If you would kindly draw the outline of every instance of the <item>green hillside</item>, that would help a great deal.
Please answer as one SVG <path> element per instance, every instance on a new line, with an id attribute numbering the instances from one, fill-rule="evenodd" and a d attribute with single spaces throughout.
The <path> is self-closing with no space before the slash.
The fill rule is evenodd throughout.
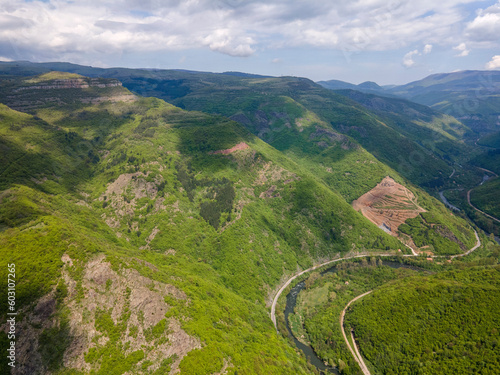
<path id="1" fill-rule="evenodd" d="M 315 370 L 275 329 L 269 317 L 269 300 L 287 277 L 314 264 L 346 254 L 410 253 L 408 249 L 353 209 L 350 203 L 389 175 L 412 191 L 426 211 L 412 227 L 426 231 L 423 236 L 446 244 L 435 253 L 450 255 L 465 251 L 475 243 L 474 232 L 463 216 L 449 214 L 442 204 L 412 183 L 415 179 L 424 185 L 449 169 L 448 164 L 353 101 L 323 89 L 305 79 L 256 77 L 199 74 L 215 82 L 200 81 L 173 102 L 196 111 L 186 110 L 154 97 L 145 98 L 133 94 L 114 79 L 90 78 L 53 72 L 31 77 L 9 75 L 0 80 L 0 258 L 4 264 L 15 263 L 18 276 L 16 300 L 23 337 L 18 339 L 18 368 L 21 373 L 84 374 L 162 374 L 180 370 L 180 374 L 312 374 Z M 408 149 L 425 155 L 409 168 L 398 171 L 397 152 L 408 158 Z M 1 333 L 0 344 L 6 351 L 8 338 Z M 392 145 L 387 151 L 379 148 L 376 141 Z M 0 275 L 7 279 L 7 267 L 1 267 Z M 7 301 L 5 288 L 0 298 Z"/>
<path id="2" fill-rule="evenodd" d="M 228 78 L 220 75 L 211 75 L 205 87 L 187 82 L 182 85 L 190 87 L 190 92 L 182 97 L 169 100 L 183 108 L 221 114 L 236 119 L 255 134 L 281 151 L 288 151 L 290 145 L 282 142 L 289 131 L 286 125 L 287 121 L 293 127 L 293 119 L 302 108 L 313 114 L 326 125 L 321 127 L 352 138 L 378 159 L 397 171 L 402 175 L 417 184 L 432 186 L 440 183 L 439 176 L 443 176 L 451 170 L 447 163 L 431 152 L 388 126 L 378 117 L 355 102 L 321 87 L 306 79 L 293 77 L 237 80 L 233 77 Z M 294 110 L 282 102 L 288 103 L 292 101 L 299 104 Z M 305 133 L 301 136 L 309 143 L 310 134 Z M 344 168 L 344 172 L 349 172 L 348 168 Z"/>
<path id="3" fill-rule="evenodd" d="M 498 177 L 491 180 L 476 188 L 472 191 L 470 196 L 471 202 L 474 206 L 487 213 L 497 218 L 500 218 L 500 178 Z"/>
<path id="4" fill-rule="evenodd" d="M 307 79 L 290 77 L 277 78 L 174 71 L 133 71 L 125 69 L 104 70 L 106 74 L 123 77 L 130 88 L 150 95 L 165 96 L 175 104 L 193 110 L 220 114 L 235 120 L 263 140 L 280 151 L 304 170 L 312 174 L 350 203 L 371 189 L 387 175 L 394 176 L 399 183 L 407 184 L 405 177 L 414 183 L 431 189 L 444 183 L 452 170 L 445 158 L 450 160 L 466 146 L 453 140 L 449 132 L 446 137 L 428 127 L 411 123 L 416 120 L 423 123 L 437 122 L 443 124 L 442 119 L 436 120 L 434 111 L 410 103 L 399 112 L 410 113 L 414 116 L 397 114 L 397 121 L 390 118 L 391 114 L 385 114 L 381 117 L 367 111 L 359 104 L 345 97 L 324 89 Z M 453 239 L 463 249 L 467 242 L 461 238 L 471 232 L 459 230 L 467 225 L 458 218 L 449 218 L 445 235 Z M 31 78 L 10 77 L 12 91 L 17 92 L 16 80 L 22 88 Z M 429 203 L 426 208 L 435 214 L 444 209 L 439 203 L 425 198 Z M 458 252 L 458 248 L 453 250 L 443 249 L 442 254 Z M 393 108 L 401 103 L 390 102 Z M 460 124 L 455 122 L 459 129 L 465 129 Z M 163 79 L 176 77 L 174 81 Z M 404 130 L 404 125 L 411 130 Z"/>
<path id="5" fill-rule="evenodd" d="M 323 122 L 322 128 L 353 138 L 375 157 L 416 184 L 431 187 L 443 184 L 445 179 L 453 170 L 448 161 L 443 159 L 447 151 L 451 155 L 463 146 L 446 143 L 439 131 L 444 127 L 449 130 L 450 120 L 430 119 L 422 124 L 415 124 L 404 119 L 398 127 L 405 127 L 409 136 L 385 123 L 390 119 L 380 117 L 357 103 L 303 78 L 287 77 L 278 78 L 168 70 L 138 70 L 118 68 L 107 69 L 93 68 L 61 63 L 36 64 L 17 62 L 0 64 L 0 72 L 7 77 L 32 74 L 36 70 L 41 71 L 60 70 L 98 77 L 117 78 L 128 89 L 141 95 L 158 97 L 182 108 L 232 117 L 254 133 L 281 151 L 291 149 L 290 139 L 283 144 L 284 134 L 293 132 L 293 119 L 305 109 L 313 114 Z M 350 174 L 353 164 L 349 161 L 346 166 L 340 165 L 332 168 Z M 299 134 L 303 138 L 295 149 L 304 149 L 304 143 L 309 143 L 308 134 Z M 435 145 L 443 143 L 442 152 L 435 152 Z M 342 159 L 345 153 L 337 152 L 336 160 Z M 308 156 L 323 151 L 318 149 L 308 152 Z M 322 163 L 329 169 L 330 157 Z M 360 172 L 360 180 L 370 175 Z M 366 160 L 362 154 L 357 160 Z M 295 152 L 290 150 L 289 157 Z M 286 129 L 288 123 L 291 130 Z"/>
<path id="6" fill-rule="evenodd" d="M 431 107 L 444 113 L 452 115 L 478 133 L 488 133 L 496 130 L 496 125 L 498 121 L 498 110 L 500 103 L 500 72 L 492 70 L 493 71 L 464 71 L 431 75 L 423 79 L 390 89 L 388 92 Z"/>
<path id="7" fill-rule="evenodd" d="M 354 303 L 347 315 L 346 326 L 354 329 L 356 339 L 361 353 L 373 367 L 375 372 L 390 374 L 412 373 L 421 374 L 477 373 L 486 374 L 495 374 L 500 366 L 500 358 L 497 348 L 498 331 L 500 327 L 500 287 L 500 270 L 497 266 L 489 268 L 475 268 L 447 272 L 432 276 L 407 278 L 387 284 Z"/>
<path id="8" fill-rule="evenodd" d="M 490 170 L 496 173 L 496 174 L 500 174 L 500 149 L 493 149 L 485 152 L 477 156 L 471 160 L 471 164 Z"/>
<path id="9" fill-rule="evenodd" d="M 413 139 L 417 142 L 421 142 L 426 139 L 432 139 L 434 151 L 443 148 L 443 152 L 442 156 L 448 155 L 448 157 L 460 155 L 460 151 L 464 152 L 464 145 L 458 142 L 462 149 L 456 150 L 451 150 L 452 147 L 457 147 L 457 142 L 448 142 L 451 141 L 462 141 L 468 133 L 472 133 L 470 129 L 451 116 L 436 111 L 429 107 L 406 100 L 397 98 L 391 98 L 368 94 L 364 94 L 358 91 L 350 90 L 338 90 L 336 92 L 356 101 L 386 120 L 387 124 L 393 128 L 399 131 L 406 136 Z"/>
<path id="10" fill-rule="evenodd" d="M 80 98 L 67 105 L 32 107 L 37 116 L 16 112 L 3 105 L 0 109 L 2 150 L 2 172 L 0 223 L 1 260 L 15 264 L 22 279 L 18 283 L 17 308 L 23 310 L 22 326 L 33 337 L 35 348 L 24 342 L 19 348 L 20 367 L 27 373 L 36 368 L 64 374 L 64 368 L 110 374 L 168 372 L 167 368 L 180 368 L 183 374 L 211 374 L 227 367 L 230 373 L 270 373 L 283 374 L 312 373 L 305 361 L 275 333 L 264 303 L 283 275 L 316 261 L 350 251 L 384 251 L 402 246 L 395 239 L 376 228 L 313 175 L 230 119 L 185 111 L 157 99 L 140 99 L 127 103 L 101 99 L 98 104 L 86 103 Z M 72 349 L 71 362 L 63 362 L 63 354 L 78 342 L 78 349 Z M 231 153 L 216 153 L 244 142 L 247 146 Z M 185 343 L 179 347 L 174 345 L 177 339 Z"/>
<path id="11" fill-rule="evenodd" d="M 498 132 L 492 133 L 481 138 L 476 142 L 480 145 L 498 149 L 500 149 L 500 131 Z"/>
<path id="12" fill-rule="evenodd" d="M 349 301 L 355 297 L 387 282 L 417 274 L 417 272 L 412 270 L 403 268 L 397 269 L 382 265 L 382 261 L 374 257 L 368 260 L 349 261 L 338 264 L 335 272 L 322 274 L 313 273 L 306 282 L 306 289 L 300 293 L 294 313 L 288 317 L 293 333 L 298 337 L 303 337 L 302 341 L 310 344 L 321 359 L 338 368 L 342 374 L 357 374 L 361 373 L 349 350 L 343 338 L 339 322 L 340 314 Z"/>

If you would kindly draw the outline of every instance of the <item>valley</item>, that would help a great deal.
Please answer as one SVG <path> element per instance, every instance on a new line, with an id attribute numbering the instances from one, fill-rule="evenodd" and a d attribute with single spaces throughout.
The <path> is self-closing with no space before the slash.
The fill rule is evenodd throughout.
<path id="1" fill-rule="evenodd" d="M 497 364 L 492 338 L 498 326 L 497 314 L 484 305 L 497 301 L 499 245 L 476 225 L 488 226 L 464 209 L 468 200 L 493 218 L 497 214 L 498 178 L 491 178 L 479 187 L 484 171 L 496 159 L 468 141 L 472 128 L 447 114 L 400 98 L 379 97 L 373 92 L 332 91 L 304 78 L 205 73 L 183 71 L 93 68 L 63 63 L 0 63 L 0 258 L 7 263 L 15 263 L 20 277 L 16 295 L 20 330 L 17 351 L 18 366 L 12 370 L 2 363 L 2 373 L 74 375 L 85 374 L 315 374 L 319 371 L 294 345 L 287 328 L 304 344 L 311 345 L 319 360 L 341 374 L 394 372 L 420 367 L 430 371 L 433 363 L 455 370 L 469 366 L 489 372 Z M 432 332 L 438 319 L 454 333 L 453 320 L 469 327 L 475 320 L 459 315 L 468 301 L 475 301 L 471 314 L 486 314 L 489 318 L 454 343 L 468 355 L 451 364 L 442 357 L 450 354 L 449 337 L 440 331 L 426 345 L 438 354 L 434 357 L 425 351 L 400 351 L 405 344 L 385 350 L 389 343 L 367 311 L 380 307 L 379 316 L 392 319 L 393 335 L 411 335 L 404 330 L 423 325 Z M 422 299 L 430 309 L 406 318 L 403 306 L 391 311 L 384 307 L 400 298 L 415 311 L 415 302 L 404 299 L 405 293 Z M 367 369 L 361 370 L 343 339 L 341 329 L 345 325 L 347 340 L 352 330 Z M 296 309 L 285 312 L 287 294 L 301 282 L 305 288 L 298 296 Z M 0 348 L 8 345 L 5 317 L 0 320 Z M 373 290 L 345 310 L 345 323 L 340 325 L 340 314 L 350 300 Z M 443 301 L 456 315 L 433 315 Z M 442 192 L 460 211 L 449 210 L 438 198 Z M 491 358 L 483 365 L 477 359 L 486 354 Z M 495 137 L 483 141 L 496 147 Z M 411 328 L 401 322 L 411 318 Z"/>
<path id="2" fill-rule="evenodd" d="M 324 362 L 316 355 L 317 345 L 314 350 L 310 347 L 311 343 L 305 338 L 309 336 L 305 324 L 313 315 L 318 313 L 318 309 L 330 304 L 338 296 L 332 290 L 332 282 L 316 282 L 327 273 L 342 271 L 344 264 L 348 267 L 354 266 L 369 267 L 368 259 L 371 267 L 387 265 L 396 269 L 401 268 L 411 270 L 423 270 L 423 268 L 415 268 L 402 262 L 401 257 L 395 261 L 391 261 L 395 256 L 391 254 L 371 254 L 369 255 L 354 255 L 328 261 L 300 272 L 286 281 L 278 291 L 274 297 L 271 309 L 271 319 L 278 330 L 276 318 L 276 306 L 283 292 L 287 290 L 285 314 L 282 318 L 281 329 L 285 326 L 292 336 L 296 346 L 307 355 L 314 358 L 310 360 L 320 371 L 339 372 L 332 364 L 336 363 L 330 359 Z M 351 299 L 340 314 L 340 329 L 346 345 L 354 359 L 363 374 L 370 374 L 370 370 L 366 366 L 359 352 L 354 336 L 349 340 L 346 335 L 344 327 L 344 318 L 346 311 L 351 304 L 373 291 L 370 290 Z M 452 256 L 450 259 L 469 255 L 482 245 L 477 232 L 475 232 L 477 243 L 466 252 Z M 312 301 L 308 302 L 308 297 L 299 296 L 299 301 L 304 304 L 310 303 L 312 306 L 297 309 L 297 297 L 304 288 L 307 288 L 307 293 L 312 297 Z M 304 275 L 307 277 L 298 283 L 290 290 L 289 286 L 298 278 Z M 414 256 L 419 256 L 416 253 L 404 256 L 407 260 Z M 361 264 L 351 263 L 343 264 L 352 260 L 357 261 L 361 260 Z M 335 302 L 336 315 L 340 306 Z M 311 272 L 319 270 L 311 276 L 306 275 Z M 337 361 L 340 369 L 343 362 Z M 334 266 L 338 261 L 342 266 Z M 346 281 L 345 286 L 349 285 L 350 281 Z M 365 288 L 364 282 L 359 286 Z M 389 261 L 381 260 L 388 257 Z M 311 315 L 309 308 L 314 311 Z M 331 367 L 325 366 L 328 362 Z M 440 256 L 433 256 L 434 259 Z M 433 260 L 431 257 L 426 260 Z M 281 304 L 285 303 L 282 299 Z M 337 284 L 336 289 L 339 289 Z"/>

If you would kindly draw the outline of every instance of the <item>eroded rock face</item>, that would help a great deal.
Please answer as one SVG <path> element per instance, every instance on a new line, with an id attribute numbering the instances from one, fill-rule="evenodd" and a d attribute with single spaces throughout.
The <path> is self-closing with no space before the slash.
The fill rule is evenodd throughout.
<path id="1" fill-rule="evenodd" d="M 47 82 L 43 82 L 39 84 L 35 85 L 19 87 L 13 91 L 16 92 L 30 90 L 40 90 L 63 89 L 70 89 L 74 88 L 83 89 L 91 87 L 105 88 L 110 87 L 115 87 L 122 86 L 122 83 L 120 81 L 113 79 L 102 80 L 98 79 L 86 78 L 88 79 L 81 78 L 77 78 L 73 79 L 58 79 Z"/>
<path id="2" fill-rule="evenodd" d="M 182 329 L 179 321 L 174 318 L 165 319 L 165 314 L 171 308 L 165 301 L 165 297 L 176 300 L 185 305 L 189 303 L 186 294 L 174 286 L 159 282 L 143 276 L 134 268 L 126 268 L 115 271 L 102 255 L 86 264 L 80 284 L 70 276 L 69 268 L 73 263 L 67 254 L 63 256 L 65 265 L 62 272 L 64 282 L 68 290 L 67 295 L 58 308 L 55 290 L 38 301 L 18 324 L 17 357 L 17 367 L 13 370 L 12 375 L 31 374 L 50 374 L 47 359 L 42 358 L 41 339 L 45 332 L 57 329 L 65 329 L 67 342 L 60 366 L 79 370 L 87 373 L 100 368 L 100 361 L 86 361 L 85 356 L 93 348 L 97 351 L 113 339 L 96 321 L 102 313 L 110 317 L 115 327 L 123 327 L 118 341 L 124 356 L 142 349 L 144 355 L 143 361 L 153 362 L 143 373 L 148 373 L 158 368 L 163 360 L 175 355 L 176 360 L 170 365 L 174 374 L 182 358 L 190 351 L 201 346 L 199 340 L 190 336 Z M 151 335 L 152 328 L 163 322 L 166 328 L 152 340 Z M 134 373 L 142 373 L 140 363 Z M 154 273 L 156 267 L 149 265 Z M 136 259 L 147 266 L 146 262 Z M 5 331 L 5 325 L 0 328 Z"/>
<path id="3" fill-rule="evenodd" d="M 83 104 L 97 104 L 105 102 L 133 102 L 137 100 L 136 96 L 123 87 L 121 82 L 115 79 L 89 78 L 85 77 L 65 79 L 46 79 L 41 77 L 17 83 L 4 94 L 4 103 L 13 109 L 20 111 L 30 111 L 48 105 L 64 105 L 79 102 Z"/>

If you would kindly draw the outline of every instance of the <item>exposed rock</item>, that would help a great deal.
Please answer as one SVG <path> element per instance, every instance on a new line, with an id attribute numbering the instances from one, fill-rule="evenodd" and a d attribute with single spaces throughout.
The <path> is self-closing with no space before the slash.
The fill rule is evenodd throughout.
<path id="1" fill-rule="evenodd" d="M 105 332 L 100 332 L 94 323 L 97 311 L 108 311 L 115 324 L 126 316 L 126 329 L 119 340 L 128 347 L 125 354 L 138 350 L 144 350 L 145 359 L 153 362 L 148 371 L 157 369 L 163 359 L 176 354 L 178 359 L 171 366 L 174 374 L 183 357 L 190 351 L 201 346 L 199 340 L 188 335 L 182 328 L 178 319 L 170 318 L 167 323 L 168 327 L 164 334 L 165 338 L 158 344 L 146 339 L 145 332 L 165 318 L 165 313 L 170 309 L 164 298 L 167 294 L 178 300 L 188 302 L 186 294 L 174 286 L 159 282 L 143 276 L 134 268 L 126 268 L 118 272 L 111 268 L 111 264 L 106 261 L 104 255 L 89 261 L 85 267 L 81 284 L 85 295 L 80 301 L 77 297 L 77 283 L 69 275 L 66 268 L 72 266 L 74 261 L 65 253 L 62 258 L 64 264 L 63 277 L 68 289 L 68 296 L 63 300 L 68 312 L 69 330 L 69 343 L 64 354 L 62 366 L 75 369 L 88 373 L 99 369 L 99 363 L 87 363 L 83 356 L 93 347 L 100 347 L 106 344 L 110 339 Z M 17 322 L 17 335 L 16 348 L 17 366 L 11 373 L 15 375 L 49 374 L 39 352 L 39 338 L 44 329 L 59 327 L 60 322 L 53 291 L 37 301 L 32 311 L 25 314 L 22 322 Z M 136 258 L 137 262 L 147 265 L 145 261 Z M 5 323 L 1 328 L 4 332 L 7 328 Z M 130 315 L 124 315 L 127 310 Z"/>
<path id="2" fill-rule="evenodd" d="M 279 198 L 281 197 L 278 191 L 275 193 L 277 187 L 276 185 L 272 185 L 270 188 L 263 192 L 259 195 L 259 198 Z"/>

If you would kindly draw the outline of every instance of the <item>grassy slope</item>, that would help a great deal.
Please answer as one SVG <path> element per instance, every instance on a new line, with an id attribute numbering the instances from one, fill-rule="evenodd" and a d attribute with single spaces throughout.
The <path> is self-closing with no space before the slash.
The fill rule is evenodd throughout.
<path id="1" fill-rule="evenodd" d="M 141 95 L 159 97 L 183 108 L 231 116 L 243 112 L 250 120 L 249 129 L 259 123 L 260 119 L 255 122 L 256 111 L 274 102 L 280 97 L 289 97 L 304 106 L 325 121 L 328 127 L 354 137 L 361 145 L 376 157 L 416 184 L 431 186 L 442 183 L 441 177 L 449 175 L 451 168 L 443 161 L 436 157 L 428 147 L 422 147 L 416 143 L 424 144 L 428 141 L 428 134 L 417 143 L 411 138 L 401 136 L 400 132 L 390 128 L 372 113 L 355 102 L 336 94 L 306 79 L 289 77 L 277 78 L 267 78 L 241 77 L 232 75 L 176 71 L 151 71 L 124 69 L 99 69 L 61 63 L 41 64 L 12 63 L 0 65 L 4 74 L 30 75 L 35 71 L 55 69 L 95 76 L 102 76 L 116 78 L 123 82 L 125 87 Z M 281 112 L 286 107 L 278 103 L 272 112 Z M 426 133 L 425 127 L 419 125 L 414 129 Z M 254 134 L 262 133 L 262 129 L 253 128 Z M 267 142 L 266 135 L 273 136 L 272 132 L 266 132 L 263 137 Z M 431 122 L 425 126 L 434 126 Z M 345 167 L 343 172 L 350 172 Z"/>
<path id="2" fill-rule="evenodd" d="M 312 274 L 307 282 L 308 286 L 304 294 L 300 296 L 299 302 L 306 306 L 296 308 L 296 313 L 301 316 L 306 334 L 306 338 L 310 341 L 311 345 L 322 359 L 340 368 L 344 368 L 342 373 L 358 373 L 358 368 L 343 339 L 339 323 L 339 318 L 342 310 L 351 299 L 375 287 L 389 281 L 415 274 L 415 272 L 407 269 L 395 269 L 385 266 L 378 265 L 374 257 L 370 262 L 365 259 L 358 261 L 350 261 L 339 264 L 335 273 L 329 273 L 322 276 Z M 324 301 L 311 305 L 313 301 L 309 301 L 309 297 L 324 289 L 327 284 L 326 295 L 321 296 Z"/>
<path id="3" fill-rule="evenodd" d="M 496 173 L 496 174 L 500 174 L 500 149 L 496 149 L 494 150 L 490 150 L 474 158 L 471 163 L 478 166 L 492 171 Z"/>
<path id="4" fill-rule="evenodd" d="M 398 98 L 390 98 L 367 94 L 351 90 L 340 90 L 336 92 L 352 99 L 361 104 L 366 108 L 374 112 L 386 121 L 388 125 L 415 141 L 420 143 L 436 152 L 441 151 L 443 157 L 445 155 L 450 158 L 460 156 L 460 152 L 466 147 L 460 142 L 471 130 L 454 118 L 443 114 L 432 109 L 426 106 Z M 432 139 L 432 145 L 429 143 Z"/>
<path id="5" fill-rule="evenodd" d="M 477 132 L 484 133 L 495 131 L 500 99 L 498 95 L 500 76 L 497 71 L 463 71 L 447 74 L 435 74 L 427 77 L 422 80 L 393 88 L 389 92 L 431 107 L 444 113 L 452 115 Z"/>
<path id="6" fill-rule="evenodd" d="M 389 127 L 378 118 L 355 102 L 321 87 L 306 79 L 289 78 L 248 79 L 231 82 L 224 77 L 212 77 L 210 84 L 203 87 L 196 85 L 190 86 L 191 92 L 181 98 L 172 99 L 173 102 L 186 108 L 218 113 L 228 116 L 243 112 L 250 121 L 248 127 L 256 134 L 263 133 L 259 125 L 262 121 L 258 111 L 264 112 L 269 121 L 274 113 L 266 112 L 265 107 L 281 96 L 290 98 L 317 116 L 331 129 L 350 136 L 376 157 L 415 183 L 432 185 L 439 176 L 445 174 L 452 169 L 443 161 L 431 154 L 431 152 L 419 146 L 413 141 Z M 288 114 L 284 105 L 276 105 L 271 112 Z M 273 132 L 267 132 L 261 135 L 264 140 L 273 136 Z M 277 149 L 284 150 L 278 144 Z"/>
<path id="7" fill-rule="evenodd" d="M 308 80 L 266 78 L 247 80 L 237 86 L 233 82 L 233 87 L 219 86 L 215 83 L 208 88 L 200 89 L 178 100 L 181 105 L 205 111 L 215 111 L 227 116 L 231 115 L 255 134 L 318 176 L 328 185 L 343 195 L 349 203 L 373 187 L 387 175 L 394 176 L 399 182 L 406 183 L 399 175 L 375 158 L 350 138 L 334 130 L 325 119 L 337 118 L 340 124 L 339 129 L 345 133 L 348 122 L 356 122 L 356 133 L 378 152 L 383 152 L 393 155 L 393 161 L 386 163 L 391 167 L 396 167 L 403 176 L 409 174 L 419 179 L 442 173 L 425 169 L 445 164 L 427 150 L 413 147 L 409 138 L 403 137 L 374 117 L 364 113 L 349 100 L 338 95 L 322 92 L 323 97 L 320 107 L 316 87 L 311 85 Z M 442 205 L 422 192 L 421 196 L 430 215 L 440 219 L 439 223 L 447 228 L 445 232 L 451 231 L 462 244 L 463 249 L 473 247 L 473 238 L 472 233 L 463 219 L 448 214 Z M 436 241 L 423 241 L 421 246 L 437 244 L 436 252 L 440 254 L 452 254 L 460 252 L 460 247 L 452 241 L 444 239 L 432 229 L 422 224 L 421 229 L 430 234 Z M 451 141 L 442 136 L 443 150 L 450 147 Z M 403 151 L 398 147 L 408 147 L 413 152 Z M 286 93 L 291 96 L 277 96 L 272 93 Z M 394 136 L 401 141 L 394 146 Z M 361 116 L 357 121 L 352 119 L 357 115 Z M 412 185 L 411 191 L 420 191 Z M 382 143 L 386 146 L 382 147 L 374 143 Z M 399 166 L 393 162 L 399 158 Z M 426 181 L 432 185 L 435 179 Z M 403 160 L 409 155 L 408 161 Z M 421 128 L 425 133 L 427 128 Z M 296 85 L 301 85 L 295 90 Z M 247 86 L 242 86 L 246 82 Z"/>
<path id="8" fill-rule="evenodd" d="M 485 136 L 479 139 L 477 142 L 480 145 L 500 149 L 500 131 Z"/>
<path id="9" fill-rule="evenodd" d="M 132 104 L 73 105 L 69 107 L 45 107 L 37 110 L 37 118 L 1 107 L 1 135 L 3 148 L 12 152 L 3 153 L 1 226 L 2 260 L 15 261 L 22 273 L 31 275 L 30 281 L 19 285 L 19 308 L 33 302 L 55 285 L 60 274 L 62 253 L 67 252 L 76 261 L 75 278 L 81 277 L 82 265 L 97 252 L 102 252 L 119 263 L 129 263 L 132 257 L 148 260 L 162 271 L 151 275 L 146 267 L 134 266 L 151 277 L 172 283 L 186 293 L 191 300 L 190 307 L 173 309 L 171 314 L 179 319 L 190 318 L 183 323 L 184 329 L 204 342 L 204 348 L 188 354 L 181 363 L 182 373 L 209 373 L 220 370 L 223 358 L 230 358 L 237 373 L 303 373 L 308 371 L 304 363 L 276 336 L 266 312 L 264 301 L 270 289 L 276 285 L 284 272 L 293 273 L 299 263 L 303 267 L 310 266 L 313 260 L 355 249 L 398 247 L 397 242 L 374 227 L 320 181 L 274 149 L 250 134 L 234 122 L 200 113 L 183 111 L 156 99 L 145 99 Z M 234 190 L 230 221 L 242 215 L 223 231 L 209 224 L 210 215 L 202 216 L 200 208 L 202 202 L 213 202 L 220 227 L 230 214 L 222 209 L 210 189 L 222 194 L 222 187 Z M 131 185 L 120 195 L 104 198 L 107 186 L 121 175 L 141 172 L 138 179 L 154 191 L 139 199 Z M 235 156 L 211 155 L 207 152 L 233 147 L 243 140 L 253 148 Z M 119 215 L 126 198 L 135 203 L 131 214 Z M 259 194 L 276 185 L 277 198 L 259 198 Z M 103 215 L 120 222 L 113 230 L 105 225 Z M 160 230 L 149 244 L 151 251 L 137 249 L 146 245 L 155 228 Z M 163 252 L 174 249 L 177 255 L 166 260 Z M 118 360 L 120 352 L 114 352 L 108 361 Z M 230 321 L 228 325 L 216 325 L 221 321 Z M 39 253 L 45 254 L 39 261 L 35 256 Z M 200 362 L 212 364 L 204 369 Z M 90 364 L 99 369 L 98 362 Z"/>

